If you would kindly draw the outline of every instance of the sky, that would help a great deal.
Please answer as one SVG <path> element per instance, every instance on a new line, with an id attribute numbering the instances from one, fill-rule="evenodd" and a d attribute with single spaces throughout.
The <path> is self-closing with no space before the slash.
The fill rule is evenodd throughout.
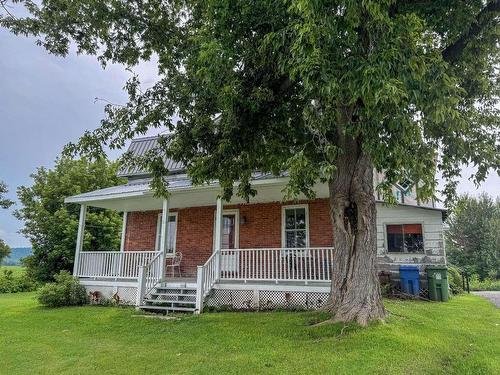
<path id="1" fill-rule="evenodd" d="M 39 166 L 52 167 L 56 158 L 68 142 L 77 140 L 84 130 L 97 128 L 104 114 L 105 102 L 94 98 L 105 99 L 114 103 L 126 103 L 126 95 L 122 89 L 126 80 L 131 75 L 122 66 L 112 65 L 103 70 L 95 57 L 82 55 L 71 54 L 64 58 L 49 55 L 42 47 L 36 46 L 33 39 L 15 36 L 0 28 L 0 179 L 7 183 L 10 191 L 6 196 L 16 201 L 15 191 L 18 186 L 31 184 L 30 176 Z M 11 247 L 30 247 L 29 241 L 18 233 L 23 224 L 12 216 L 15 206 L 8 210 L 0 210 L 0 237 Z M 483 191 L 495 196 L 500 196 L 500 178 L 496 175 L 491 175 L 478 189 L 467 179 L 474 169 L 466 167 L 458 190 L 460 194 L 466 192 L 476 195 Z M 144 63 L 138 69 L 143 85 L 148 86 L 152 84 L 156 76 L 155 63 Z M 110 158 L 117 158 L 118 152 L 109 155 Z"/>

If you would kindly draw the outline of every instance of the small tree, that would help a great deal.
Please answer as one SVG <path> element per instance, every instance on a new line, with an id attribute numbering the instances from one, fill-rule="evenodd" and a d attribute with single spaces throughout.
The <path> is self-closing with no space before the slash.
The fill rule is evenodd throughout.
<path id="1" fill-rule="evenodd" d="M 6 209 L 13 205 L 14 203 L 13 201 L 4 197 L 4 194 L 8 193 L 7 185 L 2 181 L 0 181 L 0 208 Z M 0 264 L 1 266 L 3 260 L 10 255 L 11 251 L 9 246 L 1 239 L 0 240 Z"/>
<path id="2" fill-rule="evenodd" d="M 500 277 L 500 199 L 494 200 L 486 194 L 482 194 L 477 198 L 466 195 L 459 198 L 454 207 L 448 220 L 449 229 L 446 233 L 448 259 L 452 263 L 471 273 L 477 274 L 481 281 L 489 276 Z"/>
<path id="3" fill-rule="evenodd" d="M 10 247 L 1 239 L 0 240 L 0 265 L 1 265 L 4 259 L 10 255 L 11 251 Z"/>
<path id="4" fill-rule="evenodd" d="M 13 201 L 4 197 L 4 194 L 8 193 L 7 185 L 2 181 L 0 181 L 0 208 L 2 208 L 6 209 L 13 205 L 14 203 Z"/>
<path id="5" fill-rule="evenodd" d="M 19 219 L 24 221 L 24 226 L 20 231 L 32 242 L 33 254 L 24 259 L 28 275 L 39 281 L 51 281 L 54 275 L 63 270 L 72 271 L 79 217 L 79 205 L 63 203 L 66 197 L 97 189 L 113 186 L 122 182 L 116 175 L 116 164 L 103 159 L 91 163 L 86 159 L 74 160 L 67 158 L 61 158 L 56 161 L 54 169 L 50 170 L 40 167 L 32 176 L 33 186 L 22 186 L 18 188 L 18 197 L 22 207 L 15 211 L 15 216 Z M 121 228 L 121 222 L 120 215 L 114 211 L 95 208 L 89 208 L 86 219 L 87 223 L 84 240 L 84 250 L 112 250 L 119 248 L 119 235 Z"/>
<path id="6" fill-rule="evenodd" d="M 375 187 L 391 201 L 391 185 L 403 180 L 414 181 L 420 201 L 433 197 L 436 187 L 435 171 L 438 167 L 448 182 L 445 193 L 451 198 L 462 163 L 472 162 L 478 166 L 477 183 L 499 165 L 498 65 L 500 0 L 407 1 L 351 0 L 325 1 L 290 0 L 274 1 L 183 0 L 135 2 L 99 0 L 68 1 L 46 0 L 41 3 L 21 0 L 30 16 L 19 19 L 6 12 L 0 23 L 16 34 L 34 35 L 49 52 L 65 56 L 73 44 L 80 53 L 96 54 L 102 63 L 117 62 L 132 66 L 157 54 L 159 81 L 144 91 L 135 76 L 126 84 L 130 102 L 122 107 L 107 106 L 107 118 L 94 133 L 86 133 L 74 150 L 96 155 L 102 153 L 104 143 L 119 148 L 129 138 L 153 128 L 168 127 L 174 134 L 173 139 L 162 137 L 159 147 L 135 162 L 147 166 L 154 175 L 153 186 L 159 194 L 166 194 L 164 155 L 185 162 L 195 184 L 219 180 L 226 201 L 235 193 L 249 200 L 255 193 L 250 179 L 255 170 L 278 175 L 287 171 L 289 180 L 286 198 L 296 198 L 300 192 L 311 198 L 318 180 L 328 183 L 331 220 L 335 251 L 329 308 L 336 320 L 366 322 L 385 317 L 376 270 L 376 224 Z M 386 182 L 374 187 L 373 169 L 385 174 Z"/>

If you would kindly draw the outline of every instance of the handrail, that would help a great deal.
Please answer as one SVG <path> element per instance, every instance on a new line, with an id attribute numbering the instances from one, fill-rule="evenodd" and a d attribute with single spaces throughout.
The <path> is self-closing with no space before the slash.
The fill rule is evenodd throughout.
<path id="1" fill-rule="evenodd" d="M 143 300 L 148 296 L 151 292 L 162 280 L 162 265 L 163 257 L 160 251 L 149 263 L 139 268 L 138 284 L 137 299 L 137 305 L 141 305 Z"/>
<path id="2" fill-rule="evenodd" d="M 220 256 L 220 252 L 216 251 L 208 259 L 203 266 L 197 266 L 197 283 L 196 306 L 196 313 L 200 313 L 203 308 L 203 300 L 208 294 L 219 277 Z"/>

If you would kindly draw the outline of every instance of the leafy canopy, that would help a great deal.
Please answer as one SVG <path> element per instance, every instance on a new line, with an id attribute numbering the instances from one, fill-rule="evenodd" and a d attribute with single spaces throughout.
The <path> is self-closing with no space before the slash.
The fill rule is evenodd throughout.
<path id="1" fill-rule="evenodd" d="M 466 195 L 459 198 L 454 207 L 448 221 L 449 229 L 446 233 L 448 258 L 451 263 L 478 276 L 482 280 L 489 277 L 500 278 L 500 197 L 495 200 L 484 194 L 477 198 Z"/>
<path id="2" fill-rule="evenodd" d="M 80 206 L 76 204 L 65 204 L 64 199 L 70 196 L 119 184 L 123 181 L 116 176 L 116 163 L 111 163 L 104 159 L 89 163 L 88 159 L 73 160 L 66 158 L 59 158 L 53 169 L 38 168 L 35 173 L 31 175 L 34 183 L 30 186 L 20 186 L 17 192 L 21 207 L 15 211 L 15 216 L 25 223 L 20 232 L 29 239 L 33 248 L 33 254 L 24 260 L 28 268 L 28 274 L 38 281 L 50 281 L 56 273 L 62 270 L 72 270 L 77 236 Z M 86 227 L 84 239 L 84 250 L 118 250 L 120 243 L 121 218 L 119 214 L 113 211 L 89 207 L 86 219 Z"/>
<path id="3" fill-rule="evenodd" d="M 154 128 L 167 128 L 175 134 L 171 140 L 164 137 L 160 147 L 141 159 L 127 158 L 128 162 L 147 166 L 155 176 L 154 185 L 161 192 L 166 172 L 161 161 L 164 154 L 186 162 L 195 184 L 219 179 L 227 197 L 233 193 L 233 183 L 239 179 L 238 195 L 247 196 L 254 194 L 250 184 L 251 173 L 256 170 L 278 174 L 288 170 L 290 175 L 289 192 L 292 196 L 302 191 L 312 197 L 311 187 L 317 179 L 330 180 L 334 174 L 339 153 L 350 152 L 341 146 L 338 139 L 346 135 L 356 140 L 379 171 L 384 171 L 387 181 L 378 188 L 390 195 L 390 184 L 406 178 L 417 183 L 417 193 L 420 199 L 432 197 L 436 190 L 435 169 L 439 168 L 447 182 L 446 195 L 451 198 L 463 163 L 477 165 L 476 183 L 482 181 L 490 170 L 499 170 L 499 120 L 498 105 L 499 19 L 500 1 L 466 0 L 431 1 L 349 0 L 338 1 L 276 0 L 259 1 L 231 0 L 109 1 L 105 0 L 79 1 L 45 0 L 40 6 L 30 1 L 18 0 L 29 11 L 30 17 L 16 19 L 5 12 L 0 24 L 17 34 L 37 36 L 39 43 L 52 53 L 65 56 L 74 43 L 78 52 L 97 55 L 103 65 L 111 62 L 134 66 L 142 60 L 157 59 L 159 79 L 153 86 L 143 89 L 136 75 L 126 83 L 130 101 L 124 106 L 108 106 L 106 118 L 99 129 L 85 134 L 78 144 L 70 146 L 69 151 L 78 151 L 95 156 L 103 152 L 102 144 L 121 148 L 126 140 Z"/>

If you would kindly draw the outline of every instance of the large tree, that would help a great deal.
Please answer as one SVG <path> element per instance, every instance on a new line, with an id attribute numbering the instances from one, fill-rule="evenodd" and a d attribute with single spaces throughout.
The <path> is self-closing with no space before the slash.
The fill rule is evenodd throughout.
<path id="1" fill-rule="evenodd" d="M 75 160 L 67 158 L 60 158 L 53 169 L 39 168 L 31 176 L 34 183 L 30 186 L 19 186 L 17 193 L 21 207 L 15 211 L 15 216 L 19 219 L 24 221 L 24 227 L 19 231 L 30 240 L 33 248 L 33 254 L 27 257 L 23 261 L 27 267 L 27 273 L 37 281 L 51 281 L 54 275 L 63 270 L 72 271 L 75 251 L 79 217 L 79 204 L 65 204 L 64 199 L 69 196 L 98 189 L 116 185 L 123 181 L 116 176 L 116 163 L 111 163 L 104 159 L 92 162 L 85 159 Z M 119 214 L 113 211 L 94 208 L 88 208 L 84 241 L 84 249 L 98 251 L 115 250 L 119 248 L 120 242 L 121 219 Z"/>
<path id="2" fill-rule="evenodd" d="M 113 62 L 133 66 L 152 57 L 157 61 L 159 78 L 152 87 L 142 88 L 137 75 L 126 83 L 130 101 L 124 106 L 107 106 L 107 116 L 98 130 L 87 133 L 70 150 L 94 155 L 102 153 L 102 143 L 121 148 L 126 140 L 151 128 L 169 128 L 174 137 L 163 137 L 158 148 L 142 158 L 127 161 L 148 167 L 154 175 L 153 187 L 161 194 L 166 194 L 162 156 L 166 155 L 185 162 L 195 183 L 219 180 L 227 200 L 234 193 L 248 198 L 256 193 L 251 184 L 251 172 L 289 173 L 287 199 L 302 193 L 314 197 L 313 186 L 319 179 L 329 184 L 335 258 L 329 307 L 336 320 L 366 322 L 385 317 L 376 272 L 376 220 L 374 187 L 391 200 L 390 185 L 405 178 L 415 183 L 420 200 L 431 198 L 436 192 L 435 172 L 438 167 L 448 182 L 445 193 L 452 196 L 462 163 L 474 163 L 478 168 L 475 178 L 479 183 L 491 169 L 498 169 L 498 45 L 500 0 L 395 1 L 219 0 L 80 1 L 44 0 L 41 5 L 20 0 L 30 15 L 16 18 L 14 8 L 4 13 L 1 24 L 17 34 L 37 36 L 39 44 L 52 53 L 65 56 L 73 44 L 79 53 L 95 54 L 103 64 Z M 378 186 L 373 185 L 373 169 L 385 173 L 386 182 Z"/>
<path id="3" fill-rule="evenodd" d="M 488 277 L 500 278 L 500 197 L 495 201 L 485 193 L 477 198 L 466 195 L 459 198 L 455 204 L 448 220 L 449 228 L 446 233 L 447 252 L 450 263 L 477 275 L 482 280 Z"/>

